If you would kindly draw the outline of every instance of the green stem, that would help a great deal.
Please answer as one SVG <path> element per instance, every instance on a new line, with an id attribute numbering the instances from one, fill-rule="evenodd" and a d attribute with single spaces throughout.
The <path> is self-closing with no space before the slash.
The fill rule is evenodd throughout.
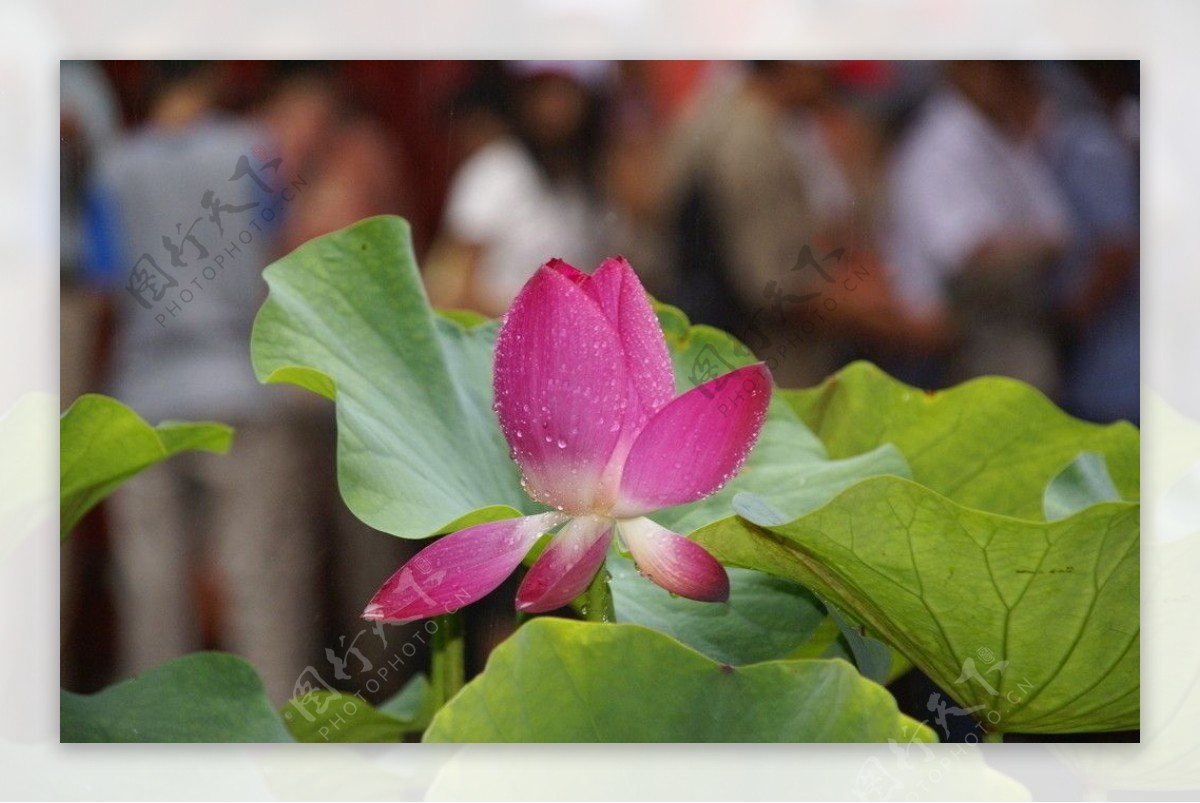
<path id="1" fill-rule="evenodd" d="M 983 741 L 986 743 L 1003 743 L 1003 732 L 995 731 L 986 731 L 983 737 Z"/>
<path id="2" fill-rule="evenodd" d="M 465 659 L 462 611 L 457 611 L 436 617 L 437 629 L 432 633 L 431 676 L 431 685 L 434 699 L 439 709 L 461 689 L 465 682 Z"/>
<path id="3" fill-rule="evenodd" d="M 602 567 L 590 584 L 585 594 L 582 612 L 587 621 L 600 622 L 615 622 L 615 615 L 611 590 L 609 585 L 610 575 L 606 568 Z"/>

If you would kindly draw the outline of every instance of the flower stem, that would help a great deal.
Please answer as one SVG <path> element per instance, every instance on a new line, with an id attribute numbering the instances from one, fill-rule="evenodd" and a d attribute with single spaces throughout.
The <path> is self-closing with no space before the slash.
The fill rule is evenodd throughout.
<path id="1" fill-rule="evenodd" d="M 610 575 L 606 568 L 602 567 L 593 579 L 585 593 L 584 602 L 582 612 L 587 621 L 600 622 L 615 622 L 615 615 L 611 590 L 609 585 Z"/>
<path id="2" fill-rule="evenodd" d="M 465 684 L 465 662 L 462 611 L 455 611 L 436 618 L 437 628 L 432 634 L 431 681 L 433 696 L 439 708 L 452 698 Z"/>
<path id="3" fill-rule="evenodd" d="M 983 741 L 989 743 L 1001 743 L 1004 741 L 1003 736 L 1003 732 L 995 731 L 989 731 L 984 733 Z"/>

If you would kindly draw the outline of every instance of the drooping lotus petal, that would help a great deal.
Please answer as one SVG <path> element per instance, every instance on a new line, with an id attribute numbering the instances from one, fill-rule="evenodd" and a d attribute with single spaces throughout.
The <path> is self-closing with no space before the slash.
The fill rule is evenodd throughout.
<path id="1" fill-rule="evenodd" d="M 621 538 L 642 573 L 660 586 L 680 596 L 707 602 L 724 602 L 729 597 L 729 580 L 724 568 L 706 551 L 696 543 L 659 525 L 647 518 L 634 518 L 617 521 Z"/>
<path id="2" fill-rule="evenodd" d="M 581 516 L 571 520 L 555 537 L 527 574 L 517 593 L 516 606 L 519 610 L 534 613 L 549 611 L 564 606 L 584 592 L 604 561 L 612 536 L 613 519 L 607 517 L 593 516 Z"/>
<path id="3" fill-rule="evenodd" d="M 480 599 L 500 585 L 514 570 L 541 534 L 563 522 L 568 517 L 558 511 L 477 525 L 444 537 L 422 550 L 386 581 L 362 613 L 364 619 L 404 622 L 440 615 Z"/>
<path id="4" fill-rule="evenodd" d="M 543 266 L 525 286 L 510 309 L 497 337 L 494 380 L 495 407 L 502 429 L 522 472 L 530 495 L 536 500 L 573 512 L 588 512 L 600 486 L 600 478 L 619 438 L 628 401 L 627 378 L 622 349 L 615 330 L 596 303 L 578 284 L 558 269 Z"/>
<path id="5" fill-rule="evenodd" d="M 764 364 L 760 363 L 738 369 L 699 386 L 676 398 L 652 417 L 638 436 L 627 457 L 621 478 L 619 498 L 612 514 L 618 517 L 637 516 L 663 508 L 694 501 L 715 492 L 735 474 L 747 457 L 760 431 L 771 397 L 771 374 Z"/>

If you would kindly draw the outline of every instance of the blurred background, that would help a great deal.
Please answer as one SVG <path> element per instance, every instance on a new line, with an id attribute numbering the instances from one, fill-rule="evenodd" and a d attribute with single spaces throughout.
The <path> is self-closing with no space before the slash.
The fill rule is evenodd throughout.
<path id="1" fill-rule="evenodd" d="M 86 391 L 109 392 L 154 422 L 169 418 L 216 419 L 238 428 L 230 455 L 181 455 L 139 476 L 85 520 L 62 551 L 61 685 L 85 693 L 184 652 L 207 647 L 236 651 L 254 661 L 277 703 L 293 696 L 302 678 L 383 700 L 424 664 L 421 648 L 381 679 L 377 669 L 415 629 L 372 630 L 357 618 L 367 599 L 412 551 L 412 546 L 366 528 L 344 509 L 335 487 L 332 405 L 291 388 L 259 386 L 249 368 L 248 338 L 253 316 L 266 294 L 261 269 L 305 241 L 374 214 L 399 214 L 411 221 L 417 254 L 432 303 L 500 315 L 537 265 L 556 255 L 587 271 L 607 255 L 625 254 L 655 297 L 738 336 L 770 364 L 779 385 L 812 386 L 851 359 L 869 359 L 908 382 L 933 389 L 983 374 L 1008 374 L 1037 386 L 1074 415 L 1101 422 L 1139 419 L 1139 62 L 636 61 L 176 62 L 63 62 L 61 68 L 61 396 L 64 406 Z M 513 589 L 473 611 L 470 664 L 476 670 L 510 626 Z"/>

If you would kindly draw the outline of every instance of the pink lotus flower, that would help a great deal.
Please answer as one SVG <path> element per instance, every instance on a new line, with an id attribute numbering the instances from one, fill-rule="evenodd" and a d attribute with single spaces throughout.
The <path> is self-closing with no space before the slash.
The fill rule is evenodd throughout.
<path id="1" fill-rule="evenodd" d="M 498 334 L 495 352 L 494 407 L 529 495 L 554 511 L 474 526 L 442 538 L 420 552 L 383 584 L 363 613 L 365 619 L 407 622 L 444 613 L 481 598 L 501 584 L 516 568 L 541 535 L 565 523 L 526 575 L 516 597 L 517 609 L 542 613 L 562 606 L 582 594 L 602 566 L 615 529 L 643 575 L 673 593 L 696 600 L 725 601 L 730 589 L 724 568 L 700 546 L 644 517 L 655 510 L 698 500 L 720 489 L 742 466 L 759 433 L 770 399 L 771 376 L 763 363 L 742 367 L 676 397 L 670 359 L 657 319 L 636 274 L 623 258 L 608 259 L 590 276 L 555 258 L 539 269 L 516 298 Z"/>

